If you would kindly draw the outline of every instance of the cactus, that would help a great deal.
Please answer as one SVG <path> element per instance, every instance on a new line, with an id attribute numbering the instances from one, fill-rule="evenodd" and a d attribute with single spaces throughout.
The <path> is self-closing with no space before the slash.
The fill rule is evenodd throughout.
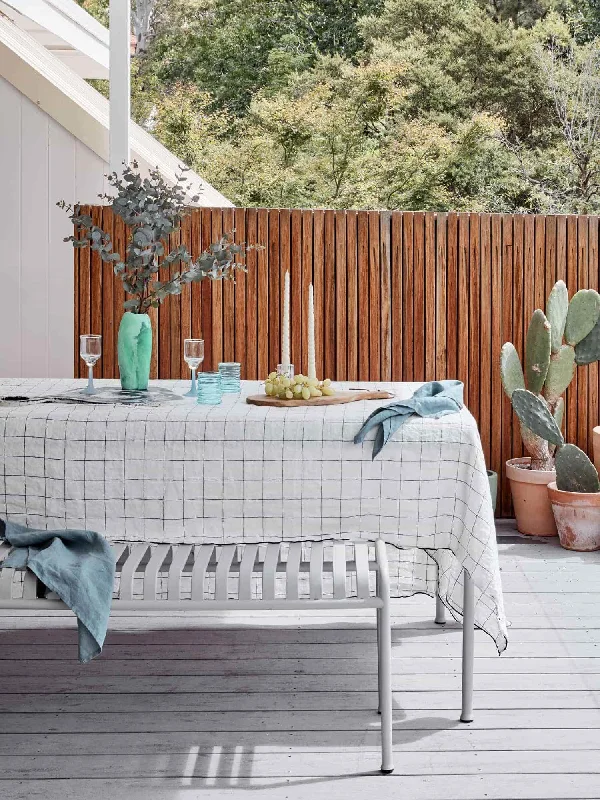
<path id="1" fill-rule="evenodd" d="M 569 345 L 562 345 L 560 349 L 551 356 L 550 363 L 546 376 L 545 387 L 545 396 L 549 404 L 554 405 L 564 392 L 570 383 L 574 375 L 575 369 L 575 351 L 573 347 Z"/>
<path id="2" fill-rule="evenodd" d="M 551 327 L 542 310 L 538 309 L 533 314 L 527 333 L 525 347 L 525 371 L 526 385 L 529 390 L 536 393 L 542 392 L 550 362 L 551 348 Z"/>
<path id="3" fill-rule="evenodd" d="M 512 343 L 506 342 L 502 348 L 501 353 L 501 376 L 503 387 L 509 398 L 512 397 L 513 391 L 518 388 L 524 389 L 525 385 L 523 371 L 517 351 Z"/>
<path id="4" fill-rule="evenodd" d="M 513 407 L 522 424 L 535 434 L 556 447 L 555 467 L 557 478 L 557 488 L 562 491 L 591 493 L 600 492 L 600 483 L 596 469 L 586 454 L 574 445 L 565 443 L 560 430 L 560 424 L 552 414 L 548 405 L 543 398 L 523 389 L 515 389 L 512 398 Z"/>
<path id="5" fill-rule="evenodd" d="M 557 446 L 564 444 L 562 434 L 546 401 L 541 397 L 527 390 L 517 389 L 512 394 L 512 405 L 521 423 L 536 435 L 545 441 Z"/>
<path id="6" fill-rule="evenodd" d="M 557 353 L 561 347 L 569 306 L 568 291 L 564 281 L 558 281 L 552 289 L 547 302 L 546 316 L 551 326 L 551 347 L 552 353 Z"/>
<path id="7" fill-rule="evenodd" d="M 595 290 L 579 290 L 569 302 L 567 288 L 561 280 L 553 287 L 547 302 L 547 316 L 539 308 L 534 312 L 527 333 L 525 345 L 525 369 L 523 370 L 516 350 L 511 343 L 506 343 L 501 350 L 501 373 L 503 387 L 521 421 L 521 434 L 525 448 L 530 455 L 532 469 L 550 470 L 554 468 L 554 451 L 564 445 L 560 430 L 564 408 L 563 394 L 575 374 L 575 365 L 600 361 L 600 296 Z M 523 393 L 536 397 L 537 405 L 532 405 L 530 398 L 523 400 Z M 563 345 L 563 336 L 567 343 Z M 523 416 L 517 411 L 517 405 Z"/>
<path id="8" fill-rule="evenodd" d="M 585 365 L 600 360 L 600 319 L 590 333 L 575 346 L 575 360 L 577 365 Z"/>
<path id="9" fill-rule="evenodd" d="M 600 492 L 600 482 L 596 468 L 585 453 L 573 444 L 565 444 L 557 450 L 555 462 L 557 488 L 562 491 L 584 493 L 595 493 Z"/>
<path id="10" fill-rule="evenodd" d="M 598 321 L 600 314 L 600 295 L 594 290 L 580 290 L 572 297 L 568 310 L 564 333 L 565 339 L 569 345 L 574 346 L 586 337 L 592 330 Z"/>

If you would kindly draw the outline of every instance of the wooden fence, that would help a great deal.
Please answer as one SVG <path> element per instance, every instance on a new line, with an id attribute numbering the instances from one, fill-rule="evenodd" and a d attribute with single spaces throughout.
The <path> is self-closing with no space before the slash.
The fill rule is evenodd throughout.
<path id="1" fill-rule="evenodd" d="M 340 380 L 405 381 L 458 378 L 465 382 L 467 404 L 478 421 L 487 464 L 502 475 L 504 460 L 522 454 L 519 430 L 501 386 L 498 363 L 501 345 L 510 339 L 521 353 L 528 320 L 535 307 L 542 307 L 555 280 L 564 279 L 572 295 L 578 288 L 599 288 L 598 217 L 498 215 L 493 214 L 250 209 L 196 209 L 187 217 L 179 236 L 195 257 L 224 231 L 235 230 L 235 239 L 264 245 L 264 249 L 248 253 L 246 275 L 240 274 L 235 283 L 203 283 L 166 302 L 154 316 L 156 334 L 152 362 L 152 377 L 169 378 L 187 377 L 189 373 L 182 357 L 183 338 L 203 336 L 206 350 L 204 369 L 215 368 L 220 360 L 240 361 L 244 378 L 263 378 L 279 360 L 283 275 L 289 269 L 291 280 L 292 328 L 291 356 L 297 370 L 307 371 L 307 302 L 309 282 L 313 281 L 316 307 L 316 354 L 318 375 Z M 117 377 L 116 334 L 122 311 L 123 289 L 110 268 L 87 250 L 75 251 L 75 375 L 83 376 L 85 367 L 78 354 L 77 338 L 80 333 L 101 333 L 104 338 L 103 356 L 95 372 L 100 376 Z M 591 453 L 591 428 L 598 423 L 598 365 L 580 368 L 567 396 L 566 437 Z M 107 208 L 93 207 L 92 217 L 113 233 L 117 251 L 123 246 L 125 231 Z M 502 480 L 498 513 L 511 514 L 509 487 Z"/>

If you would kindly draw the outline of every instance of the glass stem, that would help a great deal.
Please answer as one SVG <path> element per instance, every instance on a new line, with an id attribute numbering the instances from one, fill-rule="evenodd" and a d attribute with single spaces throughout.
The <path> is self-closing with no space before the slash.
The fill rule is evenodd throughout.
<path id="1" fill-rule="evenodd" d="M 88 378 L 87 393 L 91 394 L 94 393 L 93 374 L 93 366 L 91 365 L 89 366 L 88 367 Z"/>
<path id="2" fill-rule="evenodd" d="M 192 368 L 191 371 L 192 379 L 191 377 L 192 383 L 191 389 L 193 393 L 197 391 L 196 380 L 196 368 Z"/>

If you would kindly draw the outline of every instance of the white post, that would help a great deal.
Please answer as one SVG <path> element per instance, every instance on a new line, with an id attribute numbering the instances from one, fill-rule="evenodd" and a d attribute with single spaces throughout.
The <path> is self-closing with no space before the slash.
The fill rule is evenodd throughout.
<path id="1" fill-rule="evenodd" d="M 122 173 L 124 161 L 127 165 L 130 161 L 130 59 L 131 37 L 130 29 L 131 9 L 131 0 L 110 0 L 110 67 L 109 71 L 110 87 L 109 153 L 109 168 L 111 172 Z"/>

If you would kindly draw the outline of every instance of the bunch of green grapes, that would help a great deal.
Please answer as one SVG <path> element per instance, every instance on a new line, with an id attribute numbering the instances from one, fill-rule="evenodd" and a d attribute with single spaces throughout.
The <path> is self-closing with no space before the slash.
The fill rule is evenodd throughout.
<path id="1" fill-rule="evenodd" d="M 286 376 L 271 372 L 265 383 L 265 391 L 268 396 L 275 397 L 283 400 L 300 399 L 309 400 L 317 397 L 334 395 L 336 391 L 332 388 L 330 379 L 319 381 L 300 374 L 291 379 Z"/>

